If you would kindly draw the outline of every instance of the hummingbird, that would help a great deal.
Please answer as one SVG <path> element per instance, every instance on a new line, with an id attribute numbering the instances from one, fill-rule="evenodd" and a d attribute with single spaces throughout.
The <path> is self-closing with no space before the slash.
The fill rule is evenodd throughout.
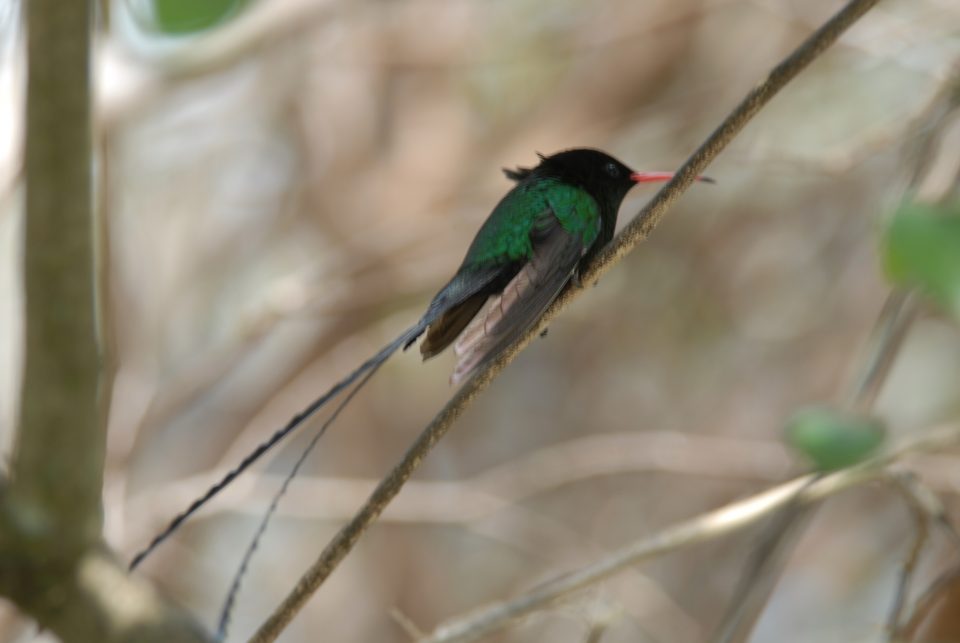
<path id="1" fill-rule="evenodd" d="M 411 328 L 406 348 L 425 330 L 426 335 L 419 348 L 424 360 L 435 356 L 452 344 L 458 359 L 450 381 L 457 385 L 498 354 L 537 321 L 549 304 L 569 285 L 580 285 L 580 275 L 614 235 L 619 208 L 628 191 L 637 183 L 669 179 L 672 173 L 639 173 L 602 151 L 590 149 L 572 149 L 549 156 L 541 156 L 537 167 L 503 171 L 517 185 L 505 195 L 480 228 L 453 278 L 435 295 L 421 321 Z"/>
<path id="2" fill-rule="evenodd" d="M 351 395 L 367 382 L 371 374 L 401 347 L 405 350 L 423 336 L 419 351 L 425 361 L 453 345 L 457 360 L 450 382 L 457 385 L 494 359 L 518 337 L 530 329 L 565 288 L 580 286 L 580 277 L 602 249 L 614 236 L 619 207 L 627 194 L 636 184 L 670 180 L 672 172 L 636 172 L 615 158 L 597 149 L 581 148 L 562 151 L 549 156 L 540 155 L 537 166 L 502 170 L 516 184 L 497 204 L 475 236 L 454 276 L 438 291 L 419 320 L 294 417 L 179 515 L 130 563 L 131 570 L 194 513 L 258 459 L 355 381 L 366 375 Z M 699 181 L 713 182 L 707 177 L 696 177 Z"/>

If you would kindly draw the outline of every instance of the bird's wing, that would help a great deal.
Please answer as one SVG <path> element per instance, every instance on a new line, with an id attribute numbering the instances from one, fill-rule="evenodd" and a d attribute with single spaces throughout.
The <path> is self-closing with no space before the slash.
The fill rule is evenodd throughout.
<path id="1" fill-rule="evenodd" d="M 531 236 L 533 251 L 531 258 L 520 269 L 499 295 L 491 298 L 484 310 L 474 318 L 460 336 L 454 347 L 459 360 L 450 381 L 457 385 L 482 364 L 494 358 L 518 336 L 531 327 L 567 283 L 584 251 L 579 235 L 568 232 L 560 223 L 553 213 L 549 212 L 539 220 Z"/>
<path id="2" fill-rule="evenodd" d="M 420 346 L 420 352 L 425 360 L 444 350 L 456 338 L 485 303 L 490 295 L 498 291 L 516 274 L 522 264 L 514 261 L 507 261 L 462 267 L 449 283 L 439 292 L 432 302 L 424 318 L 429 327 L 425 338 Z"/>

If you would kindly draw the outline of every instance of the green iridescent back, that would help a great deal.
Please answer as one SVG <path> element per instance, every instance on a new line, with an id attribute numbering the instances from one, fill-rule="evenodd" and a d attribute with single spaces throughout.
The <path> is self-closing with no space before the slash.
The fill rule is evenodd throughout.
<path id="1" fill-rule="evenodd" d="M 552 179 L 541 179 L 527 183 L 521 183 L 504 197 L 478 232 L 466 255 L 464 265 L 511 262 L 528 258 L 533 254 L 529 235 L 546 212 L 552 211 L 567 232 L 579 236 L 585 249 L 593 244 L 601 229 L 600 207 L 594 198 L 583 189 Z"/>

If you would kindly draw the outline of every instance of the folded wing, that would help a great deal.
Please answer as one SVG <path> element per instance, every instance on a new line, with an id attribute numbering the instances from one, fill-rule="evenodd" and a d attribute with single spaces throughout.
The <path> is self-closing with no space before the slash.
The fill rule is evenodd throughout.
<path id="1" fill-rule="evenodd" d="M 487 304 L 466 328 L 453 345 L 459 359 L 450 380 L 455 384 L 460 383 L 478 368 L 493 359 L 517 337 L 533 325 L 570 279 L 584 251 L 581 239 L 563 228 L 551 211 L 542 217 L 531 236 L 533 250 L 531 258 L 521 268 L 500 294 L 491 297 Z"/>

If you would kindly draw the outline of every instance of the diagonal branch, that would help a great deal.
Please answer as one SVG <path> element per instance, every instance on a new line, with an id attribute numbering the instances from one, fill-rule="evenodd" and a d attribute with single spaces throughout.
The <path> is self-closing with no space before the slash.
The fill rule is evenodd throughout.
<path id="1" fill-rule="evenodd" d="M 372 524 L 409 478 L 431 449 L 444 435 L 463 411 L 489 384 L 518 353 L 526 347 L 555 316 L 581 294 L 582 290 L 568 289 L 547 311 L 533 328 L 509 347 L 493 362 L 481 370 L 457 392 L 414 442 L 397 465 L 380 483 L 352 520 L 332 539 L 289 594 L 250 640 L 259 643 L 274 640 L 353 547 L 365 529 Z M 705 168 L 737 135 L 750 120 L 784 87 L 835 41 L 848 28 L 876 4 L 879 0 L 852 0 L 824 24 L 772 70 L 766 79 L 753 88 L 719 126 L 683 165 L 672 180 L 667 183 L 599 256 L 593 265 L 583 276 L 584 281 L 592 282 L 602 276 L 646 238 L 659 223 L 667 210 Z"/>

